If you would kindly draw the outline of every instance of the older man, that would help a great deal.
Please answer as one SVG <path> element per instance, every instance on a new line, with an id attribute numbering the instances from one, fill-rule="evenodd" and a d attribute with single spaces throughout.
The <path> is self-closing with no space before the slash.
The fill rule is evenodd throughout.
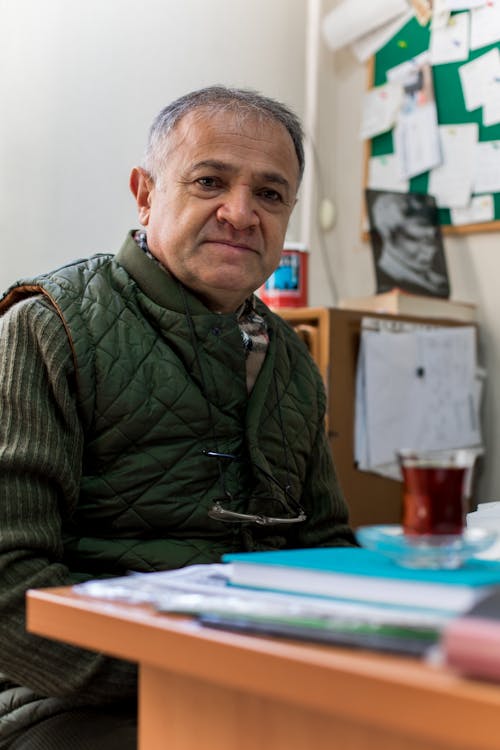
<path id="1" fill-rule="evenodd" d="M 132 170 L 130 183 L 143 229 L 131 232 L 117 255 L 97 255 L 16 285 L 3 297 L 0 336 L 2 420 L 0 447 L 0 669 L 5 676 L 0 695 L 0 749 L 33 750 L 133 748 L 135 744 L 136 677 L 133 665 L 29 635 L 24 630 L 24 595 L 27 588 L 69 584 L 90 578 L 219 561 L 223 552 L 354 543 L 324 432 L 325 397 L 319 373 L 296 334 L 252 294 L 277 266 L 303 170 L 301 127 L 286 106 L 252 92 L 213 87 L 186 95 L 165 108 L 153 123 L 143 165 Z"/>

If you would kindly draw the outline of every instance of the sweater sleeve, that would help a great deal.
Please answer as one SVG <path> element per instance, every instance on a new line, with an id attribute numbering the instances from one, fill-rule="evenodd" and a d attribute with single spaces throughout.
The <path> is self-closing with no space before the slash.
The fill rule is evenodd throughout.
<path id="1" fill-rule="evenodd" d="M 135 698 L 136 670 L 132 664 L 29 634 L 25 628 L 25 592 L 29 589 L 73 584 L 72 572 L 63 564 L 62 521 L 77 502 L 81 473 L 83 434 L 73 393 L 74 371 L 71 350 L 62 322 L 53 307 L 39 295 L 15 304 L 0 320 L 0 502 L 0 671 L 10 680 L 43 695 L 70 699 L 85 703 L 104 703 Z"/>
<path id="2" fill-rule="evenodd" d="M 299 525 L 298 530 L 297 546 L 304 547 L 335 546 L 358 546 L 357 542 L 348 521 L 348 509 L 338 482 L 331 452 L 323 423 L 318 429 L 314 448 L 311 454 L 306 480 L 303 490 L 302 503 L 306 511 L 308 519 L 305 524 Z"/>

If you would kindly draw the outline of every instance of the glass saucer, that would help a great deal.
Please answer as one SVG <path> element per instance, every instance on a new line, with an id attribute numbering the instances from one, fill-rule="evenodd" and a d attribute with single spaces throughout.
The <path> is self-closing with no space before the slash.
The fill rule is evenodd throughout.
<path id="1" fill-rule="evenodd" d="M 433 535 L 411 536 L 405 535 L 401 526 L 396 525 L 360 526 L 355 532 L 358 542 L 364 547 L 384 554 L 403 567 L 441 569 L 452 569 L 460 567 L 466 560 L 485 550 L 493 544 L 497 538 L 497 532 L 492 530 L 477 528 L 466 528 L 461 535 Z"/>

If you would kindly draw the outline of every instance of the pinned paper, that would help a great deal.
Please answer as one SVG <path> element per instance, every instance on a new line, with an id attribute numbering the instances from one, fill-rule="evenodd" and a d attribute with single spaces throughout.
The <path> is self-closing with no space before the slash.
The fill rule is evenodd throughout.
<path id="1" fill-rule="evenodd" d="M 499 74 L 490 79 L 487 83 L 484 89 L 483 120 L 483 126 L 490 126 L 500 123 L 500 71 Z"/>
<path id="2" fill-rule="evenodd" d="M 476 147 L 474 190 L 475 193 L 493 193 L 500 192 L 500 140 L 493 140 L 478 143 Z"/>
<path id="3" fill-rule="evenodd" d="M 431 69 L 428 63 L 421 63 L 420 59 L 401 64 L 387 72 L 388 80 L 398 80 L 403 86 L 403 97 L 401 109 L 394 133 L 394 147 L 400 161 L 402 179 L 410 179 L 439 165 L 442 160 L 438 128 L 437 108 L 435 103 Z"/>
<path id="4" fill-rule="evenodd" d="M 473 186 L 474 176 L 474 168 L 478 135 L 478 126 L 476 123 L 440 126 L 439 130 L 443 159 L 443 164 L 430 172 L 428 192 L 435 197 L 439 207 L 464 208 L 469 204 Z"/>
<path id="5" fill-rule="evenodd" d="M 381 133 L 387 132 L 393 127 L 397 118 L 401 104 L 402 96 L 402 87 L 396 84 L 387 83 L 381 86 L 375 87 L 364 94 L 363 103 L 362 120 L 360 133 L 360 137 L 364 139 L 369 139 Z"/>
<path id="6" fill-rule="evenodd" d="M 475 50 L 490 44 L 500 41 L 500 0 L 487 0 L 486 4 L 478 8 L 471 11 L 471 21 L 470 44 L 471 49 Z"/>
<path id="7" fill-rule="evenodd" d="M 450 17 L 448 23 L 439 27 L 432 26 L 430 42 L 430 55 L 431 63 L 435 65 L 467 60 L 469 53 L 469 13 L 460 13 Z"/>
<path id="8" fill-rule="evenodd" d="M 368 166 L 368 187 L 375 190 L 382 190 L 407 193 L 409 189 L 409 181 L 401 178 L 401 169 L 397 155 L 393 153 L 371 157 Z"/>
<path id="9" fill-rule="evenodd" d="M 447 0 L 447 6 L 450 11 L 462 11 L 480 7 L 486 4 L 487 0 Z"/>
<path id="10" fill-rule="evenodd" d="M 466 109 L 472 111 L 480 107 L 485 103 L 487 96 L 487 89 L 491 82 L 500 77 L 500 52 L 498 48 L 494 48 L 488 52 L 459 67 L 459 74 L 462 86 Z"/>
<path id="11" fill-rule="evenodd" d="M 451 220 L 453 225 L 457 226 L 471 224 L 475 224 L 492 221 L 494 220 L 494 204 L 493 195 L 487 195 L 473 196 L 469 205 L 464 208 L 451 209 Z"/>

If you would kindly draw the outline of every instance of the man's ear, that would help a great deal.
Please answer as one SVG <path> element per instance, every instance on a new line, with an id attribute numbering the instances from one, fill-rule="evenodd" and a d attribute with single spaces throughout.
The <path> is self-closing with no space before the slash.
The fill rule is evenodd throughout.
<path id="1" fill-rule="evenodd" d="M 140 167 L 133 167 L 130 177 L 130 188 L 136 200 L 138 211 L 139 221 L 143 226 L 147 226 L 150 214 L 151 192 L 154 186 L 154 183 L 151 177 L 145 170 Z"/>

